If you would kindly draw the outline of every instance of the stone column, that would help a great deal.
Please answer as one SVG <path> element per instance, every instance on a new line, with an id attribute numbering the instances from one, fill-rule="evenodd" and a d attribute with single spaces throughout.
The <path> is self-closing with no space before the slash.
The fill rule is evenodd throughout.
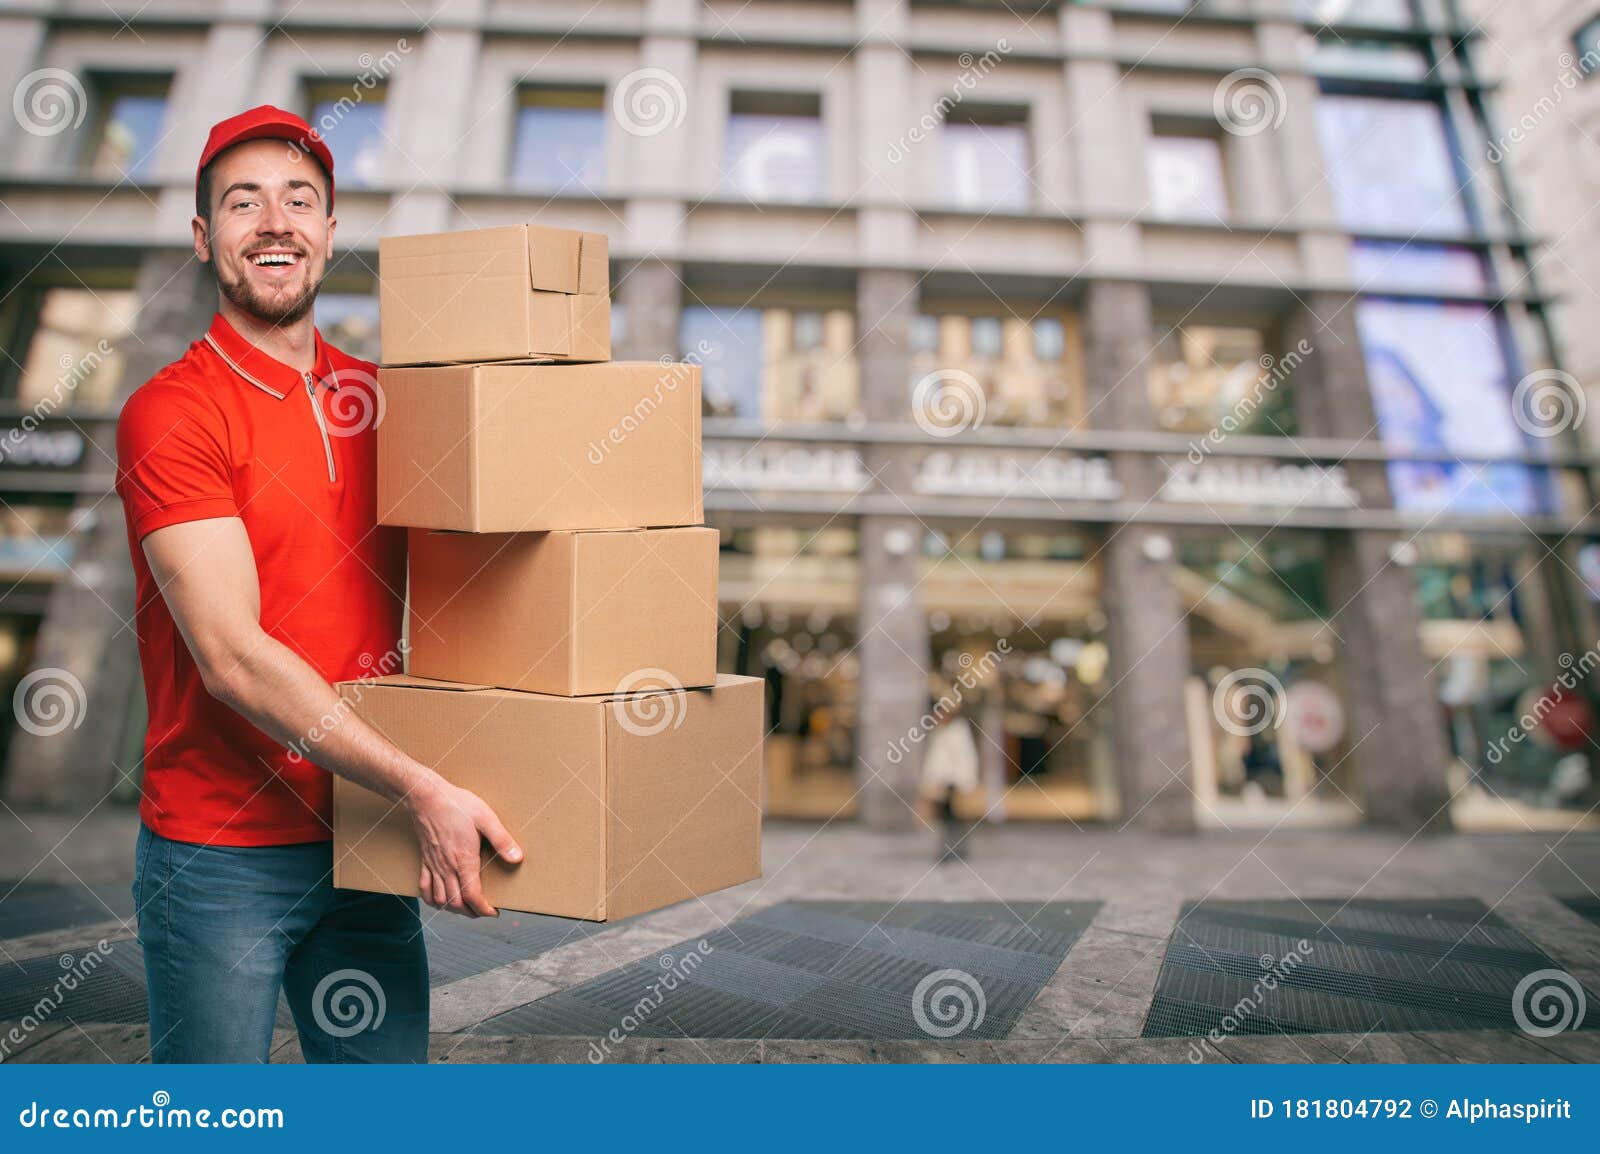
<path id="1" fill-rule="evenodd" d="M 1109 528 L 1099 551 L 1103 609 L 1106 615 L 1112 689 L 1108 695 L 1123 822 L 1155 832 L 1189 832 L 1196 826 L 1183 687 L 1190 665 L 1188 625 L 1173 576 L 1174 550 L 1171 534 L 1158 527 L 1124 523 Z M 1086 288 L 1083 326 L 1090 427 L 1100 430 L 1150 429 L 1154 423 L 1146 375 L 1153 333 L 1149 291 L 1144 285 L 1097 279 Z M 1113 454 L 1112 466 L 1127 501 L 1142 502 L 1155 495 L 1162 480 L 1156 462 L 1145 455 Z"/>
<path id="2" fill-rule="evenodd" d="M 38 691 L 61 686 L 59 699 L 76 722 L 52 733 L 62 716 L 41 711 L 33 715 L 49 722 L 36 733 L 20 726 L 14 731 L 2 784 L 7 805 L 83 809 L 98 803 L 126 774 L 137 780 L 136 757 L 124 757 L 124 751 L 138 748 L 138 735 L 128 732 L 128 721 L 141 687 L 134 628 L 135 588 L 122 508 L 111 489 L 115 455 L 114 425 L 100 425 L 86 454 L 86 472 L 103 485 L 108 495 L 83 498 L 77 513 L 72 564 L 52 589 L 30 672 L 39 674 Z M 136 324 L 138 338 L 124 341 L 123 395 L 183 354 L 188 344 L 205 330 L 216 307 L 216 289 L 211 274 L 184 250 L 166 250 L 145 257 L 135 284 L 142 304 Z"/>
<path id="3" fill-rule="evenodd" d="M 860 518 L 857 656 L 859 660 L 857 754 L 861 774 L 861 813 L 866 824 L 875 829 L 904 829 L 917 825 L 916 795 L 923 743 L 906 739 L 921 731 L 919 720 L 926 711 L 929 638 L 920 596 L 922 526 L 914 516 L 873 515 Z M 867 269 L 859 273 L 858 318 L 863 410 L 870 421 L 905 421 L 910 417 L 910 331 L 918 300 L 916 279 L 910 272 Z M 867 469 L 880 473 L 880 484 L 893 490 L 907 491 L 911 464 L 903 452 L 887 447 L 868 453 Z"/>
<path id="4" fill-rule="evenodd" d="M 657 360 L 664 356 L 675 357 L 679 355 L 678 338 L 683 289 L 680 265 L 648 257 L 625 269 L 618 276 L 614 297 L 625 310 L 625 337 L 612 352 L 616 360 Z"/>
<path id="5" fill-rule="evenodd" d="M 1341 650 L 1348 713 L 1347 738 L 1363 811 L 1371 823 L 1410 831 L 1448 829 L 1448 744 L 1430 667 L 1421 649 L 1421 617 L 1414 575 L 1394 559 L 1405 536 L 1390 531 L 1360 529 L 1326 534 L 1329 625 Z M 1290 376 L 1302 435 L 1379 442 L 1352 300 L 1336 293 L 1314 293 L 1292 312 L 1285 327 L 1285 346 L 1294 349 L 1303 338 L 1311 351 Z M 1383 464 L 1353 462 L 1346 467 L 1365 508 L 1385 508 L 1392 503 Z"/>

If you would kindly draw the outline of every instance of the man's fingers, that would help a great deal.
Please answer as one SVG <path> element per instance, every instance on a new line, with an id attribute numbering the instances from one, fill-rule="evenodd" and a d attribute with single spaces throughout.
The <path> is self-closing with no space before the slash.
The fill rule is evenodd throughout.
<path id="1" fill-rule="evenodd" d="M 485 805 L 477 823 L 478 829 L 497 855 L 506 862 L 513 864 L 519 863 L 523 857 L 523 851 L 495 814 Z"/>
<path id="2" fill-rule="evenodd" d="M 419 885 L 419 897 L 430 906 L 437 906 L 434 895 L 434 878 L 428 867 L 423 865 L 420 872 Z"/>
<path id="3" fill-rule="evenodd" d="M 474 916 L 497 917 L 497 911 L 493 905 L 489 903 L 483 894 L 479 875 L 473 867 L 468 867 L 469 872 L 465 872 L 462 876 L 461 892 L 464 901 L 469 910 Z"/>

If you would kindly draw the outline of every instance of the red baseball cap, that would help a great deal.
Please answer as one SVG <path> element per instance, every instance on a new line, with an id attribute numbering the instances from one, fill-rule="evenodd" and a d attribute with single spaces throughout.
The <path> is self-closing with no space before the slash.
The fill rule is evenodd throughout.
<path id="1" fill-rule="evenodd" d="M 256 139 L 279 139 L 292 142 L 317 159 L 328 176 L 328 208 L 332 210 L 334 165 L 332 153 L 318 133 L 300 116 L 269 105 L 262 105 L 220 122 L 212 127 L 196 170 L 197 211 L 203 207 L 198 204 L 200 175 L 209 163 L 225 150 L 235 145 Z"/>

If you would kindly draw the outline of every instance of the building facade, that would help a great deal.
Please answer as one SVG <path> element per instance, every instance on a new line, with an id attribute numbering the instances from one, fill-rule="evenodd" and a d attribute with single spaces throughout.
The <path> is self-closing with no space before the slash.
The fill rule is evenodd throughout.
<path id="1" fill-rule="evenodd" d="M 985 785 L 956 799 L 963 813 L 1183 831 L 1244 821 L 1361 820 L 1420 831 L 1496 805 L 1519 821 L 1594 801 L 1583 766 L 1595 611 L 1581 579 L 1595 526 L 1582 408 L 1560 375 L 1533 236 L 1492 154 L 1476 31 L 1451 0 L 1144 0 L 1140 3 L 609 0 L 586 9 L 536 0 L 96 3 L 25 0 L 0 13 L 0 73 L 16 114 L 0 126 L 0 333 L 5 334 L 1 658 L 16 707 L 0 794 L 12 805 L 86 805 L 135 787 L 142 723 L 123 521 L 109 482 L 119 401 L 204 329 L 216 291 L 188 248 L 194 159 L 213 120 L 262 101 L 302 111 L 329 140 L 339 168 L 337 262 L 318 305 L 319 324 L 338 344 L 375 354 L 377 237 L 533 220 L 610 234 L 618 357 L 692 359 L 703 366 L 707 517 L 723 532 L 721 664 L 769 681 L 768 813 L 912 827 L 927 733 L 956 707 L 973 720 Z"/>

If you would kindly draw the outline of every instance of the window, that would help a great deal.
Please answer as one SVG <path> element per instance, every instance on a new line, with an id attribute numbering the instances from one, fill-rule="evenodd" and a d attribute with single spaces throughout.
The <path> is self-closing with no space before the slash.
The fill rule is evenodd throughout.
<path id="1" fill-rule="evenodd" d="M 1302 19 L 1324 25 L 1362 25 L 1395 28 L 1408 27 L 1412 22 L 1409 0 L 1295 0 Z"/>
<path id="2" fill-rule="evenodd" d="M 1158 128 L 1148 144 L 1147 167 L 1151 212 L 1159 218 L 1220 221 L 1228 215 L 1228 198 L 1221 141 L 1210 135 L 1167 133 Z"/>
<path id="3" fill-rule="evenodd" d="M 1030 202 L 1030 150 L 1025 109 L 984 109 L 963 105 L 953 108 L 940 131 L 941 169 L 941 201 L 952 207 L 984 211 L 1025 210 Z"/>
<path id="4" fill-rule="evenodd" d="M 1429 101 L 1325 94 L 1318 103 L 1318 117 L 1326 168 L 1341 222 L 1351 230 L 1383 232 L 1445 232 L 1464 229 L 1468 224 L 1451 142 L 1441 107 Z"/>
<path id="5" fill-rule="evenodd" d="M 1426 80 L 1430 71 L 1426 56 L 1415 47 L 1393 41 L 1344 37 L 1333 33 L 1325 33 L 1312 38 L 1310 53 L 1313 68 L 1319 73 L 1334 76 L 1406 81 Z"/>
<path id="6" fill-rule="evenodd" d="M 1262 331 L 1252 328 L 1203 325 L 1158 325 L 1148 377 L 1150 394 L 1159 425 L 1170 432 L 1201 433 L 1216 429 L 1243 435 L 1286 435 L 1295 432 L 1292 392 L 1286 374 L 1281 381 L 1263 361 L 1267 341 Z"/>
<path id="7" fill-rule="evenodd" d="M 50 287 L 36 297 L 36 311 L 14 398 L 19 406 L 78 411 L 108 409 L 114 404 L 124 362 L 118 343 L 128 336 L 137 307 L 136 293 L 129 290 L 91 290 L 78 287 Z"/>
<path id="8" fill-rule="evenodd" d="M 1443 245 L 1390 243 L 1359 240 L 1352 243 L 1351 258 L 1352 273 L 1361 289 L 1393 289 L 1441 293 L 1480 294 L 1488 292 L 1488 275 L 1483 257 L 1472 249 Z"/>
<path id="9" fill-rule="evenodd" d="M 339 189 L 369 187 L 379 184 L 382 174 L 386 85 L 377 84 L 368 89 L 354 81 L 347 83 L 316 82 L 307 86 L 308 119 L 314 129 L 325 141 L 333 155 Z"/>
<path id="10" fill-rule="evenodd" d="M 1511 386 L 1499 315 L 1484 305 L 1366 298 L 1356 304 L 1356 320 L 1383 445 L 1392 450 L 1475 455 L 1521 455 L 1529 449 L 1511 416 Z M 1392 461 L 1387 468 L 1396 507 L 1409 510 L 1475 512 L 1504 517 L 1545 512 L 1550 501 L 1544 478 L 1526 465 L 1444 461 Z"/>
<path id="11" fill-rule="evenodd" d="M 606 118 L 602 87 L 570 87 L 528 86 L 520 89 L 512 159 L 511 181 L 515 188 L 551 192 L 594 190 L 603 183 Z"/>
<path id="12" fill-rule="evenodd" d="M 1574 35 L 1573 39 L 1578 70 L 1583 76 L 1589 76 L 1600 70 L 1600 16 L 1596 16 L 1581 26 Z"/>
<path id="13" fill-rule="evenodd" d="M 1027 314 L 1033 310 L 1020 310 L 1024 315 L 962 315 L 955 313 L 918 316 L 912 328 L 912 376 L 909 385 L 912 402 L 930 406 L 933 423 L 939 425 L 938 408 L 950 404 L 941 394 L 968 386 L 962 374 L 976 381 L 981 390 L 981 423 L 986 426 L 1066 426 L 1081 420 L 1083 413 L 1082 369 L 1075 316 L 1062 313 Z M 923 381 L 933 381 L 938 388 L 918 387 Z"/>
<path id="14" fill-rule="evenodd" d="M 350 355 L 374 362 L 379 361 L 379 310 L 377 297 L 371 293 L 326 291 L 319 294 L 315 304 L 316 323 L 325 340 Z"/>
<path id="15" fill-rule="evenodd" d="M 859 369 L 855 354 L 855 319 L 850 309 L 728 308 L 696 306 L 683 309 L 680 325 L 681 356 L 701 363 L 704 412 L 709 416 L 778 421 L 828 422 L 849 420 L 859 408 Z"/>
<path id="16" fill-rule="evenodd" d="M 162 140 L 170 81 L 166 76 L 96 81 L 93 95 L 98 111 L 98 130 L 90 137 L 94 145 L 85 156 L 85 167 L 95 175 L 110 179 L 140 180 L 146 177 Z"/>
<path id="17" fill-rule="evenodd" d="M 725 140 L 725 181 L 730 188 L 753 201 L 820 201 L 824 192 L 823 136 L 819 97 L 804 94 L 733 93 Z"/>

